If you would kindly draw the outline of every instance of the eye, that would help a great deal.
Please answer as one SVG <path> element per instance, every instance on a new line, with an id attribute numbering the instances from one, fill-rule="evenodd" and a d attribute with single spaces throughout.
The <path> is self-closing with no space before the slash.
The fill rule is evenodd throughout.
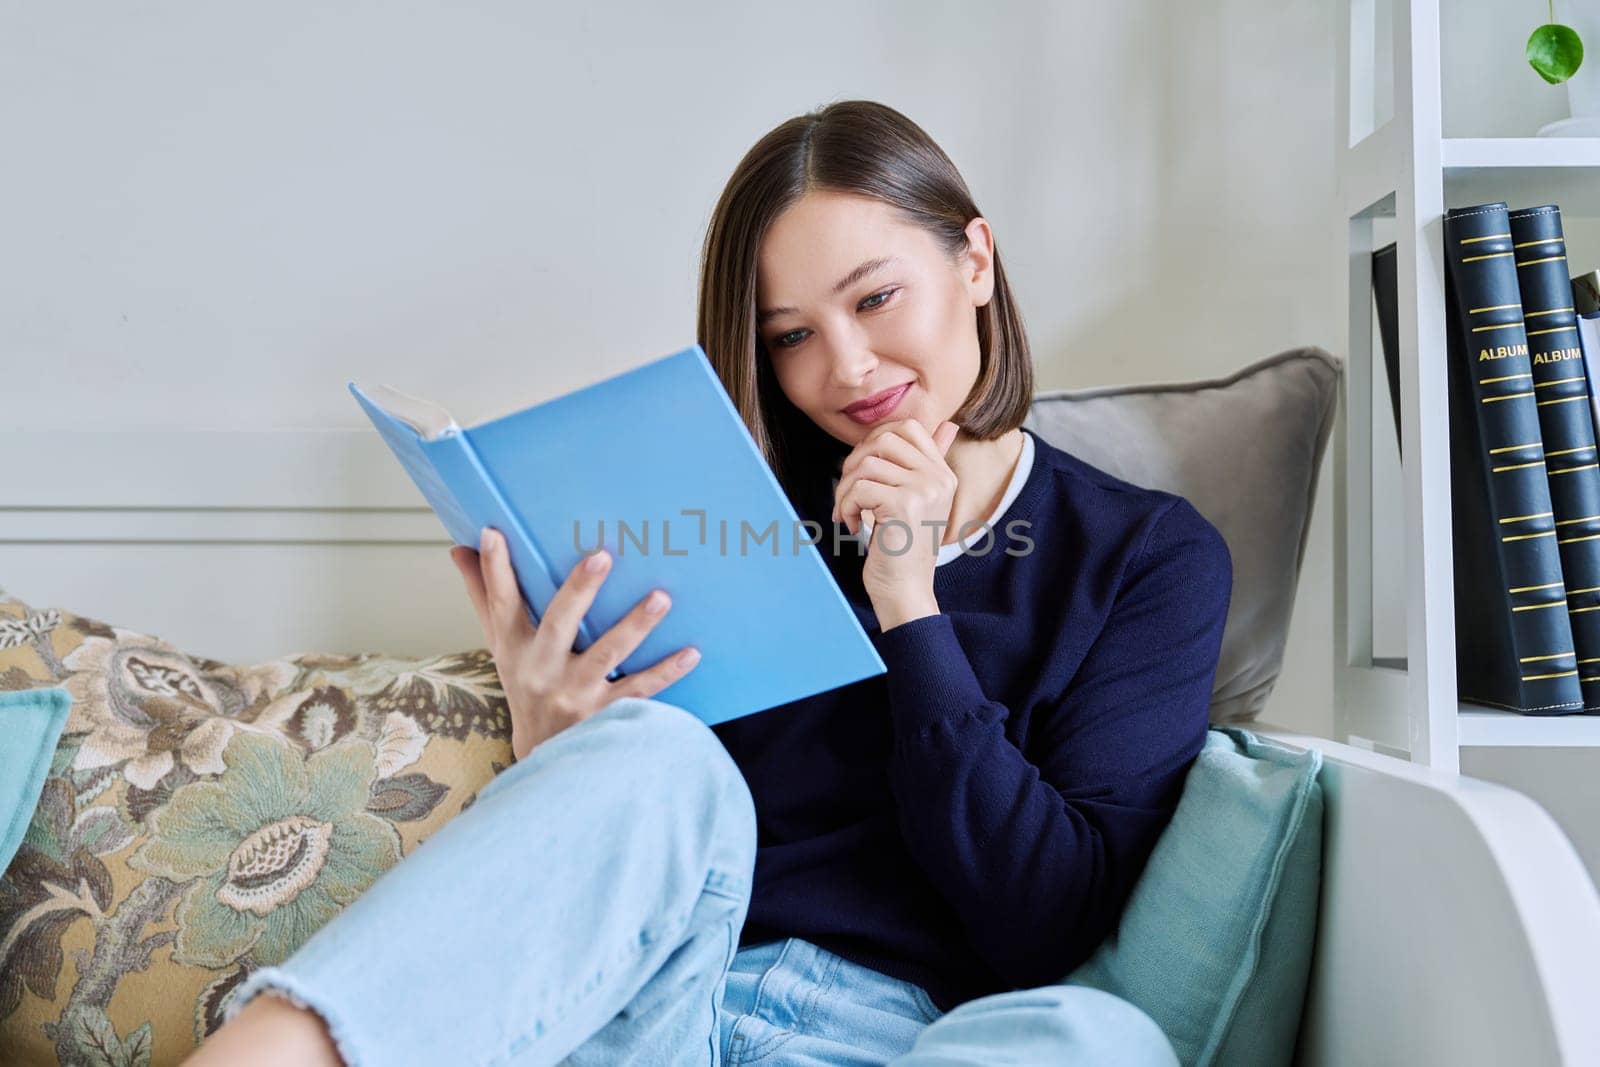
<path id="1" fill-rule="evenodd" d="M 897 289 L 890 288 L 865 298 L 862 303 L 861 309 L 866 310 L 872 310 L 882 306 Z M 868 307 L 867 303 L 875 300 L 880 301 Z"/>
<path id="2" fill-rule="evenodd" d="M 863 299 L 857 310 L 876 310 L 883 307 L 891 296 L 898 292 L 898 287 L 892 287 L 873 294 Z M 772 347 L 781 348 L 794 348 L 805 339 L 788 340 L 805 331 L 791 331 L 773 338 Z"/>

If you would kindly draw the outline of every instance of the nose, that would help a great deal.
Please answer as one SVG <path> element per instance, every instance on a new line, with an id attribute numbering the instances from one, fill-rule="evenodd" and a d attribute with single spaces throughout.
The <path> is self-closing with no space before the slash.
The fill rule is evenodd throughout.
<path id="1" fill-rule="evenodd" d="M 852 342 L 836 345 L 831 357 L 831 382 L 835 387 L 846 390 L 853 390 L 869 379 L 877 364 L 876 358 L 868 348 Z"/>

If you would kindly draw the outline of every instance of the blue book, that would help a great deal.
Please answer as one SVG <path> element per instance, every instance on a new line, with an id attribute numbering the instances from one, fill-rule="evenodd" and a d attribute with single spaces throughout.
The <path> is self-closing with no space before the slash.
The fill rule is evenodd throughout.
<path id="1" fill-rule="evenodd" d="M 347 385 L 457 544 L 477 549 L 482 526 L 502 531 L 526 606 L 535 625 L 572 569 L 603 543 L 614 561 L 579 628 L 573 651 L 582 652 L 656 587 L 670 593 L 673 606 L 608 678 L 638 672 L 692 644 L 702 659 L 689 673 L 654 695 L 715 725 L 886 672 L 886 668 L 813 542 L 829 534 L 803 526 L 698 343 L 684 350 L 564 395 L 464 430 L 443 407 L 384 386 Z"/>

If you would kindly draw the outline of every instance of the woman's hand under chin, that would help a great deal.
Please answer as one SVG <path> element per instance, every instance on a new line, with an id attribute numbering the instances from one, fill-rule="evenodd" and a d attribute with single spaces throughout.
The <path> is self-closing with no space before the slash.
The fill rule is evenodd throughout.
<path id="1" fill-rule="evenodd" d="M 832 519 L 843 522 L 853 535 L 861 527 L 861 512 L 871 513 L 873 526 L 862 580 L 883 631 L 917 618 L 940 613 L 933 591 L 933 575 L 959 481 L 944 459 L 960 428 L 953 421 L 943 421 L 931 435 L 919 421 L 910 418 L 879 423 L 848 455 L 841 466 Z"/>

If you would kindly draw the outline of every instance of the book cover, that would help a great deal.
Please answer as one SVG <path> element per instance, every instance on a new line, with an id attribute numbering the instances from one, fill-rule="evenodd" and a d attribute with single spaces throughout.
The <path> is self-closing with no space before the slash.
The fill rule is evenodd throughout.
<path id="1" fill-rule="evenodd" d="M 1573 277 L 1571 281 L 1576 312 L 1581 320 L 1591 323 L 1600 318 L 1600 270 L 1592 270 L 1578 276 Z"/>
<path id="2" fill-rule="evenodd" d="M 614 559 L 572 646 L 581 653 L 656 587 L 669 592 L 673 605 L 612 677 L 641 670 L 691 644 L 702 652 L 699 665 L 654 697 L 681 706 L 712 726 L 882 673 L 887 670 L 817 548 L 829 532 L 802 523 L 698 344 L 597 383 L 469 428 L 461 428 L 439 407 L 384 387 L 350 389 L 456 543 L 476 549 L 482 525 L 502 530 L 530 616 L 537 623 L 557 589 L 585 555 L 604 545 Z"/>
<path id="3" fill-rule="evenodd" d="M 1598 441 L 1600 438 L 1600 269 L 1571 278 L 1572 295 L 1585 371 L 1589 384 L 1592 414 Z"/>
<path id="4" fill-rule="evenodd" d="M 1578 672 L 1586 709 L 1600 708 L 1600 476 L 1587 375 L 1584 371 L 1568 271 L 1560 207 L 1549 204 L 1509 211 L 1508 219 L 1554 520 Z"/>
<path id="5" fill-rule="evenodd" d="M 1447 210 L 1443 228 L 1444 243 L 1451 465 L 1457 685 L 1459 699 L 1528 714 L 1562 714 L 1582 711 L 1583 702 L 1565 596 L 1531 368 L 1505 202 Z"/>
<path id="6" fill-rule="evenodd" d="M 1391 402 L 1397 446 L 1403 459 L 1403 437 L 1401 427 L 1401 392 L 1399 359 L 1397 243 L 1392 242 L 1372 252 L 1372 279 L 1373 297 Z"/>

